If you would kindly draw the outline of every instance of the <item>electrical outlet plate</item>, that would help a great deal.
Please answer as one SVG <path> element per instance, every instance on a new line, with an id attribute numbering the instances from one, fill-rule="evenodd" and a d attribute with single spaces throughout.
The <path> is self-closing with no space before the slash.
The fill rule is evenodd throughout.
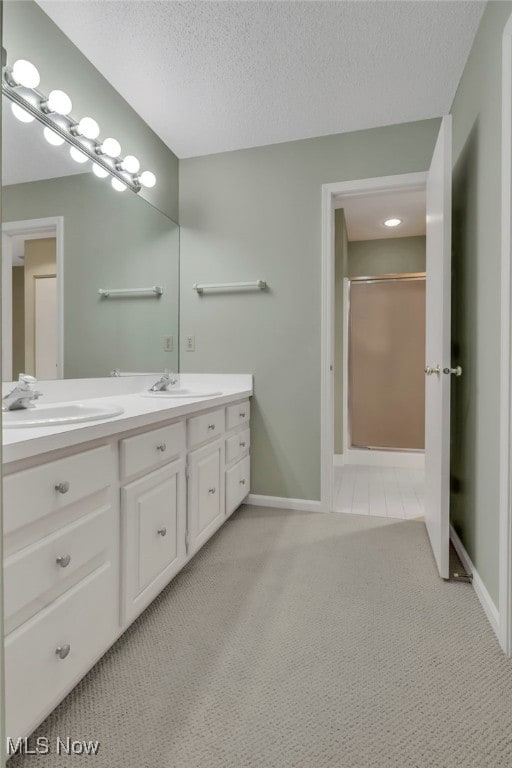
<path id="1" fill-rule="evenodd" d="M 187 335 L 185 338 L 185 347 L 186 351 L 194 352 L 195 350 L 195 336 L 193 335 Z"/>
<path id="2" fill-rule="evenodd" d="M 164 351 L 169 352 L 173 351 L 173 336 L 167 336 L 165 337 L 164 338 L 163 345 Z"/>

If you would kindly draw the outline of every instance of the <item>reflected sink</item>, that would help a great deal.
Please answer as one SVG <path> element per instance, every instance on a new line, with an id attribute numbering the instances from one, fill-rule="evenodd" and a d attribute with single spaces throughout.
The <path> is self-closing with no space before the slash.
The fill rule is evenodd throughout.
<path id="1" fill-rule="evenodd" d="M 160 399 L 167 398 L 194 398 L 218 396 L 223 393 L 220 391 L 196 391 L 189 389 L 176 387 L 168 390 L 156 391 L 152 392 L 150 391 L 142 392 L 140 396 L 160 398 Z"/>
<path id="2" fill-rule="evenodd" d="M 2 418 L 4 428 L 59 426 L 90 421 L 104 420 L 120 415 L 125 411 L 122 407 L 114 405 L 108 406 L 89 405 L 77 402 L 42 405 L 38 405 L 34 408 L 9 411 L 3 411 Z"/>

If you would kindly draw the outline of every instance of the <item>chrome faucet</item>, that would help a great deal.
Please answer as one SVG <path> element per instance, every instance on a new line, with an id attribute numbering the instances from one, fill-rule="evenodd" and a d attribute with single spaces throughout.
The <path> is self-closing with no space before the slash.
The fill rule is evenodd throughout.
<path id="1" fill-rule="evenodd" d="M 169 386 L 173 386 L 177 384 L 178 378 L 173 374 L 172 374 L 166 369 L 161 377 L 148 391 L 152 392 L 157 391 L 162 391 L 166 390 Z"/>
<path id="2" fill-rule="evenodd" d="M 35 390 L 35 385 L 37 381 L 33 376 L 23 373 L 19 375 L 19 379 L 12 391 L 3 397 L 2 402 L 2 410 L 11 410 L 26 409 L 35 407 L 35 400 L 41 397 L 42 393 Z"/>

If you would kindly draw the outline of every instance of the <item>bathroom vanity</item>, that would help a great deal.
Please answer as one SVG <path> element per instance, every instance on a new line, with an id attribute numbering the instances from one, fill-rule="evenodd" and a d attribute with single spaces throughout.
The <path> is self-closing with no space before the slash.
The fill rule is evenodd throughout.
<path id="1" fill-rule="evenodd" d="M 111 419 L 63 426 L 9 428 L 4 431 L 4 553 L 6 717 L 8 737 L 26 736 L 41 722 L 237 508 L 250 491 L 250 416 L 251 376 L 216 377 L 216 389 L 222 393 L 209 397 L 153 398 L 140 394 L 155 377 L 47 383 L 46 401 L 57 401 L 65 390 L 68 400 L 86 399 L 88 404 L 121 406 L 123 413 Z"/>

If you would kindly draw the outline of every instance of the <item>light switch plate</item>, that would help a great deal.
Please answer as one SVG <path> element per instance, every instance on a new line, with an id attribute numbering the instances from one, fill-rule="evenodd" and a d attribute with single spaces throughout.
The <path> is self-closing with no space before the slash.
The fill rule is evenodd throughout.
<path id="1" fill-rule="evenodd" d="M 173 351 L 173 336 L 165 336 L 163 342 L 163 347 L 164 351 L 169 352 Z"/>
<path id="2" fill-rule="evenodd" d="M 187 351 L 194 352 L 195 350 L 195 336 L 193 335 L 187 335 L 185 338 L 185 350 Z"/>

